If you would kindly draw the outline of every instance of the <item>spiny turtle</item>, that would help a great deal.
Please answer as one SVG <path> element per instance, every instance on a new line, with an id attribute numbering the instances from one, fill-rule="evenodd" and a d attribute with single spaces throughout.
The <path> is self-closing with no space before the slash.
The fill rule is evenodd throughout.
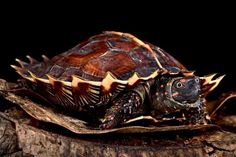
<path id="1" fill-rule="evenodd" d="M 79 44 L 73 48 L 50 59 L 43 55 L 43 62 L 38 61 L 29 56 L 27 56 L 30 61 L 30 64 L 17 59 L 16 60 L 22 67 L 11 65 L 24 79 L 27 83 L 23 83 L 23 87 L 36 93 L 52 104 L 64 107 L 67 111 L 74 111 L 80 114 L 80 112 L 100 112 L 101 107 L 105 111 L 100 125 L 101 129 L 110 129 L 118 126 L 125 122 L 140 116 L 151 116 L 161 121 L 170 120 L 175 120 L 183 124 L 205 124 L 209 119 L 205 109 L 205 96 L 217 86 L 224 76 L 221 76 L 213 80 L 214 74 L 202 77 L 195 76 L 193 72 L 188 70 L 178 61 L 162 49 L 149 43 L 140 40 L 131 34 L 111 31 L 108 31 L 101 34 L 94 36 Z"/>

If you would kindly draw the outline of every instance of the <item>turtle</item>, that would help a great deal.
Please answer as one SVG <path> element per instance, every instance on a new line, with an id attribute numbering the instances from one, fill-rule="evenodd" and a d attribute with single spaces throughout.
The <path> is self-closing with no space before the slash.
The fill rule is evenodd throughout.
<path id="1" fill-rule="evenodd" d="M 149 116 L 153 117 L 161 122 L 168 121 L 176 121 L 179 125 L 184 124 L 198 125 L 199 124 L 207 124 L 210 120 L 209 116 L 206 110 L 205 97 L 214 89 L 218 86 L 224 75 L 213 79 L 216 74 L 212 74 L 201 77 L 196 75 L 168 53 L 159 47 L 147 42 L 142 41 L 136 37 L 128 33 L 110 31 L 106 31 L 91 37 L 65 52 L 57 55 L 50 59 L 42 54 L 43 61 L 38 61 L 28 55 L 29 63 L 16 59 L 20 66 L 11 65 L 22 78 L 20 82 L 22 88 L 29 90 L 38 95 L 55 107 L 62 107 L 65 112 L 86 113 L 92 118 L 99 119 L 99 128 L 106 130 L 118 127 L 135 119 L 141 116 Z"/>

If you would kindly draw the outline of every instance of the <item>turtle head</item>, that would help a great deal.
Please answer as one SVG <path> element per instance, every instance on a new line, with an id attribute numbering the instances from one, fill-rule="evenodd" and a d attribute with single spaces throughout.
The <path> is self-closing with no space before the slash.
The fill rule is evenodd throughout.
<path id="1" fill-rule="evenodd" d="M 200 82 L 199 77 L 193 76 L 191 77 L 179 77 L 170 79 L 166 85 L 165 86 L 165 91 L 167 94 L 169 99 L 173 100 L 171 101 L 187 106 L 185 105 L 189 106 L 191 104 L 192 106 L 196 106 L 198 104 L 194 104 L 200 97 Z M 195 105 L 192 105 L 193 104 Z"/>
<path id="2" fill-rule="evenodd" d="M 152 100 L 154 109 L 165 113 L 169 113 L 177 111 L 183 109 L 185 109 L 193 107 L 197 107 L 201 105 L 202 103 L 201 95 L 201 91 L 200 78 L 196 76 L 163 76 L 156 81 L 156 85 L 154 89 L 154 93 L 152 95 Z"/>
<path id="3" fill-rule="evenodd" d="M 194 107 L 198 107 L 201 103 L 200 102 L 200 87 L 201 89 L 200 82 L 200 78 L 196 76 L 184 76 L 180 77 L 170 77 L 165 81 L 160 84 L 162 84 L 161 87 L 163 87 L 163 98 L 167 105 L 169 105 L 169 107 L 173 107 L 178 109 Z"/>
<path id="4" fill-rule="evenodd" d="M 156 111 L 160 111 L 162 113 L 169 113 L 176 112 L 182 109 L 194 108 L 198 107 L 202 104 L 204 100 L 201 97 L 201 89 L 200 78 L 196 76 L 173 76 L 168 75 L 170 76 L 162 76 L 156 81 L 156 85 L 154 89 L 154 93 L 152 95 L 152 106 Z"/>
<path id="5" fill-rule="evenodd" d="M 212 81 L 213 75 L 203 76 L 205 77 L 199 77 L 192 74 L 190 75 L 180 75 L 182 76 L 176 75 L 165 75 L 156 80 L 156 84 L 153 95 L 152 94 L 153 106 L 155 109 L 165 112 L 172 112 L 177 111 L 181 109 L 194 108 L 198 107 L 204 103 L 206 94 L 207 94 L 211 91 L 216 87 L 223 77 L 223 76 L 220 77 Z"/>

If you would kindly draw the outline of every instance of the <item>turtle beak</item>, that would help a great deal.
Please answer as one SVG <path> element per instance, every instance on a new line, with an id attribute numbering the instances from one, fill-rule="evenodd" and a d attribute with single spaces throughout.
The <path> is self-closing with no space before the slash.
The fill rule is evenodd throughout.
<path id="1" fill-rule="evenodd" d="M 214 79 L 213 79 L 216 75 L 216 73 L 208 75 L 201 77 L 200 78 L 201 92 L 201 96 L 205 96 L 204 97 L 208 95 L 211 91 L 215 89 L 224 77 L 226 75 L 219 76 L 218 78 Z"/>

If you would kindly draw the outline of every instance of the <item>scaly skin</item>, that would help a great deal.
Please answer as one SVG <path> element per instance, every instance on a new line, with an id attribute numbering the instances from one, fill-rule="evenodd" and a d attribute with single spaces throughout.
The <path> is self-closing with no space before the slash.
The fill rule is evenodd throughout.
<path id="1" fill-rule="evenodd" d="M 108 129 L 113 128 L 122 123 L 130 119 L 141 115 L 145 112 L 143 103 L 145 95 L 146 95 L 145 90 L 143 86 L 139 86 L 138 88 L 129 91 L 113 101 L 112 104 L 111 108 L 110 108 L 107 110 L 102 123 L 100 126 L 100 128 L 104 129 Z"/>

